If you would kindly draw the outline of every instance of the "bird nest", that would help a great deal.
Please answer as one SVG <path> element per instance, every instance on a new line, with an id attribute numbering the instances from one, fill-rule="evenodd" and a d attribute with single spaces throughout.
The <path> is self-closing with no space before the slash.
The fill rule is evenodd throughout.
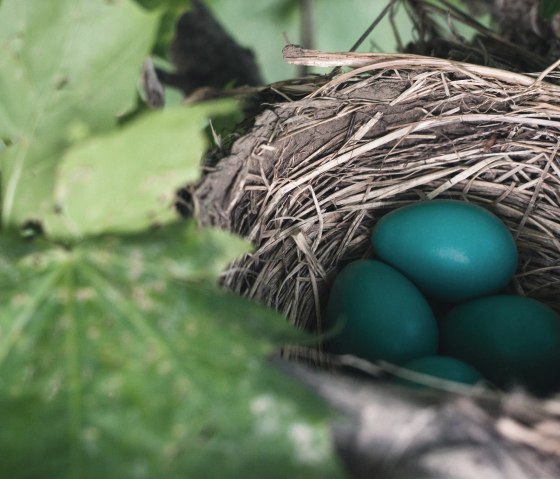
<path id="1" fill-rule="evenodd" d="M 560 96 L 552 68 L 535 77 L 471 64 L 405 54 L 339 54 L 331 56 L 290 47 L 284 53 L 291 61 L 352 66 L 350 71 L 334 76 L 289 82 L 268 87 L 259 94 L 274 94 L 276 99 L 255 118 L 252 128 L 234 141 L 229 151 L 206 161 L 204 178 L 190 189 L 195 216 L 201 224 L 220 227 L 250 240 L 255 248 L 228 268 L 221 279 L 224 287 L 277 309 L 297 326 L 322 335 L 325 306 L 331 282 L 342 266 L 353 259 L 373 256 L 369 241 L 371 229 L 386 212 L 411 203 L 438 198 L 453 198 L 479 204 L 500 217 L 513 234 L 520 258 L 511 291 L 540 300 L 560 312 Z M 459 434 L 469 444 L 482 444 L 479 453 L 495 462 L 495 476 L 482 467 L 484 477 L 501 477 L 506 463 L 516 463 L 511 478 L 558 477 L 560 450 L 558 435 L 558 401 L 524 400 L 514 413 L 507 408 L 521 396 L 507 393 L 500 400 L 479 405 L 454 400 L 413 407 L 415 417 L 428 407 L 441 434 L 421 432 L 418 437 L 431 437 L 430 451 L 438 450 L 447 466 L 446 447 Z M 336 445 L 347 465 L 358 461 L 365 470 L 354 477 L 370 477 L 386 467 L 397 469 L 409 451 L 416 466 L 423 464 L 410 446 L 401 444 L 399 435 L 389 450 L 401 451 L 392 459 L 374 452 L 380 445 L 379 430 L 366 421 L 355 429 L 356 438 Z M 409 430 L 410 416 L 401 422 L 394 409 L 389 414 L 386 406 L 413 396 L 403 391 L 387 399 L 379 383 L 366 408 L 377 425 L 382 418 L 391 419 L 385 430 Z M 332 366 L 349 364 L 315 350 L 292 349 L 290 355 Z M 338 407 L 342 388 L 335 376 L 330 376 L 316 390 Z M 470 448 L 456 464 L 462 475 L 452 477 L 482 477 Z M 363 383 L 348 389 L 346 399 L 356 397 Z M 463 413 L 465 403 L 477 413 Z M 468 425 L 458 427 L 458 417 Z"/>
<path id="2" fill-rule="evenodd" d="M 545 80 L 551 71 L 533 77 L 481 66 L 413 55 L 340 54 L 326 61 L 323 54 L 289 47 L 284 55 L 296 62 L 328 62 L 355 67 L 350 71 L 316 84 L 285 85 L 281 95 L 290 100 L 272 104 L 257 116 L 252 129 L 233 144 L 231 151 L 214 166 L 208 166 L 203 180 L 193 190 L 195 214 L 200 223 L 226 229 L 252 241 L 255 249 L 231 266 L 222 278 L 225 287 L 277 309 L 299 327 L 320 332 L 330 283 L 341 266 L 351 260 L 372 255 L 369 244 L 370 231 L 378 219 L 391 210 L 418 201 L 439 198 L 454 198 L 482 205 L 502 219 L 515 237 L 519 253 L 519 264 L 512 286 L 515 292 L 542 301 L 560 312 L 560 164 L 557 154 L 560 143 L 560 87 Z M 308 93 L 298 99 L 287 97 L 296 91 Z"/>

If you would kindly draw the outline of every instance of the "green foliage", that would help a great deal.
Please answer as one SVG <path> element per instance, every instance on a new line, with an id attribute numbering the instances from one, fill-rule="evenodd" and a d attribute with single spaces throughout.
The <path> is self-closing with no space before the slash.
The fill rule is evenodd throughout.
<path id="1" fill-rule="evenodd" d="M 165 57 L 167 53 L 167 48 L 173 37 L 175 28 L 175 23 L 180 15 L 190 7 L 190 0 L 135 0 L 137 4 L 148 10 L 155 10 L 162 13 L 158 29 L 157 38 L 153 48 L 154 54 Z"/>
<path id="2" fill-rule="evenodd" d="M 244 241 L 225 233 L 175 221 L 170 199 L 178 185 L 196 178 L 205 144 L 203 135 L 207 114 L 231 112 L 233 104 L 221 103 L 137 115 L 122 125 L 117 118 L 135 105 L 135 87 L 144 56 L 153 48 L 159 15 L 145 12 L 129 0 L 3 0 L 0 7 L 0 118 L 3 229 L 0 234 L 0 471 L 6 477 L 31 479 L 235 477 L 260 478 L 331 478 L 343 477 L 330 450 L 327 413 L 315 400 L 268 366 L 265 358 L 284 342 L 302 339 L 278 314 L 219 289 L 215 283 L 226 265 L 250 248 Z M 26 240 L 13 232 L 29 219 L 38 219 L 46 229 L 46 237 Z"/>
<path id="3" fill-rule="evenodd" d="M 4 237 L 0 243 L 0 289 L 6 299 L 0 312 L 0 329 L 4 332 L 0 341 L 0 419 L 3 425 L 0 437 L 0 469 L 14 473 L 10 477 L 135 477 L 140 470 L 143 477 L 220 477 L 226 472 L 234 477 L 259 477 L 267 463 L 278 466 L 278 478 L 306 473 L 323 478 L 332 465 L 325 436 L 325 426 L 318 412 L 303 418 L 296 403 L 284 393 L 290 388 L 257 358 L 272 351 L 272 339 L 281 340 L 295 337 L 288 325 L 273 313 L 215 289 L 212 284 L 221 269 L 247 247 L 244 243 L 218 231 L 200 231 L 193 227 L 173 226 L 148 235 L 96 238 L 67 251 L 56 247 L 23 245 L 16 238 Z M 308 441 L 308 457 L 298 457 L 300 440 Z"/>
<path id="4" fill-rule="evenodd" d="M 205 144 L 202 128 L 209 114 L 232 109 L 234 104 L 224 102 L 220 104 L 203 105 L 188 109 L 182 108 L 150 113 L 121 129 L 82 143 L 69 150 L 60 163 L 55 180 L 55 200 L 59 214 L 47 216 L 47 230 L 51 235 L 62 238 L 107 232 L 127 232 L 143 230 L 155 223 L 161 225 L 177 219 L 177 215 L 173 208 L 173 198 L 177 189 L 198 177 L 200 169 L 198 163 Z"/>
<path id="5" fill-rule="evenodd" d="M 240 44 L 253 49 L 265 80 L 271 82 L 293 77 L 297 71 L 295 66 L 286 64 L 282 57 L 282 49 L 286 44 L 285 33 L 291 42 L 300 43 L 300 16 L 296 7 L 300 3 L 293 0 L 213 0 L 209 4 L 213 11 L 228 31 L 232 32 Z M 315 48 L 326 51 L 347 51 L 385 7 L 388 0 L 314 0 Z M 397 45 L 392 27 L 388 21 L 382 21 L 359 50 L 364 51 L 396 51 Z M 395 18 L 403 44 L 412 40 L 413 27 L 403 8 L 398 8 Z M 325 73 L 325 68 L 317 68 L 316 72 Z"/>
<path id="6" fill-rule="evenodd" d="M 541 0 L 541 15 L 544 20 L 549 20 L 554 16 L 560 12 L 560 0 Z"/>
<path id="7" fill-rule="evenodd" d="M 143 7 L 147 9 L 174 10 L 179 9 L 186 9 L 189 5 L 189 0 L 135 0 L 136 3 Z"/>
<path id="8" fill-rule="evenodd" d="M 136 86 L 140 65 L 152 45 L 158 18 L 157 14 L 148 14 L 128 1 L 108 2 L 101 0 L 4 0 L 0 8 L 0 117 L 0 138 L 14 143 L 2 159 L 2 220 L 5 226 L 13 226 L 31 218 L 42 218 L 53 209 L 52 197 L 56 165 L 64 151 L 72 141 L 77 131 L 84 135 L 110 130 L 116 123 L 117 117 L 133 107 L 136 100 Z"/>

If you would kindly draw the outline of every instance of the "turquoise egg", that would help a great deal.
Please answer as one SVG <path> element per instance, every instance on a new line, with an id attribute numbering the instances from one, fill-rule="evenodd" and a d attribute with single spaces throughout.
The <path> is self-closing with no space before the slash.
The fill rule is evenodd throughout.
<path id="1" fill-rule="evenodd" d="M 510 232 L 498 218 L 484 208 L 466 202 L 451 200 L 433 200 L 409 205 L 393 211 L 381 218 L 372 230 L 371 239 L 373 247 L 379 258 L 397 269 L 410 279 L 429 297 L 450 302 L 456 302 L 499 292 L 511 279 L 516 269 L 517 259 L 516 245 Z"/>
<path id="2" fill-rule="evenodd" d="M 392 267 L 378 261 L 368 260 L 359 260 L 346 265 L 336 277 L 331 289 L 326 311 L 326 325 L 328 332 L 334 335 L 324 346 L 332 352 L 342 354 L 352 354 L 372 361 L 385 360 L 399 365 L 418 357 L 435 354 L 438 343 L 438 332 L 436 320 L 427 301 L 413 283 Z"/>
<path id="3" fill-rule="evenodd" d="M 472 365 L 486 378 L 500 387 L 506 389 L 519 384 L 538 394 L 551 392 L 560 389 L 560 316 L 548 306 L 533 299 L 510 295 L 498 295 L 476 299 L 462 304 L 454 308 L 443 317 L 440 324 L 441 345 L 442 353 L 462 360 Z"/>
<path id="4" fill-rule="evenodd" d="M 403 365 L 403 368 L 419 373 L 432 376 L 437 378 L 460 383 L 468 385 L 472 385 L 483 380 L 482 375 L 472 366 L 458 359 L 446 356 L 427 356 L 418 358 Z M 423 383 L 417 382 L 410 379 L 399 378 L 398 382 L 417 386 Z"/>

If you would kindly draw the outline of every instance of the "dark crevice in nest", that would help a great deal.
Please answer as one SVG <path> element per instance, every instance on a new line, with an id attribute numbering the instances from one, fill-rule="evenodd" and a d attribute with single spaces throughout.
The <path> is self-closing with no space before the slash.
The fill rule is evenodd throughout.
<path id="1" fill-rule="evenodd" d="M 494 28 L 490 29 L 480 23 L 477 19 L 447 0 L 440 0 L 436 3 L 424 0 L 405 0 L 403 3 L 415 27 L 418 39 L 405 47 L 406 52 L 489 66 L 515 72 L 539 72 L 545 69 L 559 57 L 560 47 L 560 21 L 557 17 L 545 22 L 541 17 L 539 0 L 472 0 L 464 3 L 471 12 L 479 17 L 485 14 L 491 17 Z M 470 27 L 476 34 L 470 39 L 465 39 L 459 32 L 458 25 Z"/>

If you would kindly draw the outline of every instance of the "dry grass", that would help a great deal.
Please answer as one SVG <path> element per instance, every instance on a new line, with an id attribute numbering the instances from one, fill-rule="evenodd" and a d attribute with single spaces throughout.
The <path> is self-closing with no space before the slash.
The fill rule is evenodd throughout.
<path id="1" fill-rule="evenodd" d="M 369 232 L 379 218 L 392 209 L 417 201 L 439 198 L 454 198 L 479 204 L 498 215 L 516 237 L 520 262 L 510 290 L 545 302 L 560 312 L 560 96 L 560 87 L 545 80 L 553 68 L 541 75 L 529 76 L 444 60 L 403 55 L 343 54 L 326 55 L 318 52 L 313 62 L 326 61 L 330 67 L 340 62 L 357 68 L 329 80 L 278 84 L 273 89 L 288 101 L 271 106 L 257 118 L 254 128 L 234 144 L 231 152 L 214 167 L 209 167 L 202 182 L 193 189 L 195 214 L 202 224 L 219 226 L 251 239 L 256 249 L 225 271 L 222 284 L 234 291 L 272 306 L 300 327 L 321 333 L 323 313 L 330 283 L 344 262 L 373 255 L 369 243 Z M 516 419 L 532 409 L 522 405 L 522 414 L 507 412 L 493 426 L 499 435 L 512 443 L 527 446 L 548 455 L 554 470 L 559 449 L 557 400 L 534 402 L 540 412 L 530 421 Z M 323 364 L 332 360 L 316 350 L 291 348 L 290 354 Z M 289 50 L 288 54 L 308 57 L 314 53 Z M 507 403 L 519 396 L 506 394 L 503 400 Z"/>
<path id="2" fill-rule="evenodd" d="M 378 218 L 390 210 L 422 199 L 455 198 L 483 205 L 503 219 L 517 240 L 521 260 L 513 284 L 516 293 L 540 299 L 560 311 L 560 163 L 557 156 L 560 137 L 560 87 L 537 78 L 479 66 L 417 56 L 362 54 L 337 54 L 330 60 L 318 53 L 323 65 L 348 64 L 360 67 L 330 80 L 304 98 L 270 107 L 247 137 L 239 141 L 226 163 L 239 163 L 236 175 L 220 167 L 209 173 L 195 196 L 197 214 L 203 223 L 216 223 L 252 240 L 256 250 L 233 266 L 224 277 L 225 286 L 272 306 L 300 326 L 320 331 L 325 299 L 331 279 L 343 262 L 369 254 L 369 233 Z M 220 220 L 206 217 L 210 203 L 218 203 L 223 213 Z M 206 191 L 216 182 L 228 185 L 209 196 Z M 298 51 L 312 64 L 309 51 Z M 287 56 L 294 60 L 294 49 Z"/>

